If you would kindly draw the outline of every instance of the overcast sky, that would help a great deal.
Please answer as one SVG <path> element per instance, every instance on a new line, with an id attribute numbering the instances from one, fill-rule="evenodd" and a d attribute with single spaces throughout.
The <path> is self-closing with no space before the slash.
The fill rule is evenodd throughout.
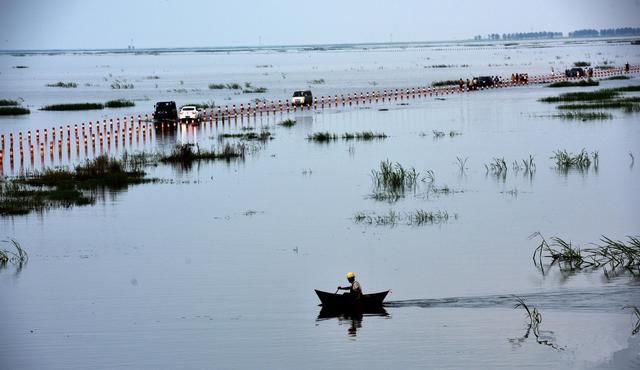
<path id="1" fill-rule="evenodd" d="M 496 0 L 475 1 L 469 0 L 430 1 L 412 0 L 289 0 L 257 1 L 237 0 L 215 1 L 194 0 L 172 1 L 132 0 L 86 1 L 66 0 L 47 1 L 25 0 L 0 0 L 0 49 L 126 48 L 132 41 L 137 48 L 154 47 L 228 46 L 308 44 L 359 42 L 426 41 L 468 39 L 477 34 L 546 31 L 568 32 L 576 29 L 591 28 L 640 27 L 640 0 L 540 0 L 530 1 Z"/>

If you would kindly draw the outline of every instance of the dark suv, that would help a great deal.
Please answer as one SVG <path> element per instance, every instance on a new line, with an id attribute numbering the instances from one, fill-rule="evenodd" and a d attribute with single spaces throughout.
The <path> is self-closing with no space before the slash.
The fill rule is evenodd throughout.
<path id="1" fill-rule="evenodd" d="M 154 106 L 154 120 L 159 121 L 165 121 L 163 120 L 172 121 L 177 121 L 178 115 L 176 104 L 174 101 L 169 101 L 167 102 L 157 102 Z"/>

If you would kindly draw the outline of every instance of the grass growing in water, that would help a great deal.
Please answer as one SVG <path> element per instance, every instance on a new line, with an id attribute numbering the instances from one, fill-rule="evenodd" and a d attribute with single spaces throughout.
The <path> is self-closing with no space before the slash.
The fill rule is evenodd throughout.
<path id="1" fill-rule="evenodd" d="M 100 103 L 71 103 L 69 104 L 56 104 L 44 106 L 41 110 L 48 111 L 69 111 L 90 110 L 96 110 L 103 109 L 104 105 Z"/>
<path id="2" fill-rule="evenodd" d="M 554 116 L 566 120 L 578 120 L 582 121 L 599 120 L 605 120 L 613 118 L 612 114 L 603 112 L 568 112 L 562 113 Z"/>
<path id="3" fill-rule="evenodd" d="M 521 297 L 515 297 L 517 302 L 514 306 L 514 309 L 521 308 L 525 309 L 529 322 L 524 337 L 509 341 L 516 343 L 524 342 L 529 336 L 532 331 L 538 344 L 544 344 L 562 352 L 565 349 L 555 344 L 550 335 L 541 336 L 540 325 L 542 322 L 542 315 L 538 309 L 534 307 L 529 307 Z M 553 334 L 551 331 L 549 334 Z"/>
<path id="4" fill-rule="evenodd" d="M 169 155 L 160 156 L 159 162 L 166 163 L 180 164 L 188 168 L 193 162 L 219 160 L 244 159 L 245 155 L 245 146 L 241 144 L 228 144 L 228 143 L 223 146 L 222 150 L 218 152 L 201 150 L 192 144 L 177 145 Z"/>
<path id="5" fill-rule="evenodd" d="M 394 226 L 398 224 L 403 224 L 411 226 L 420 226 L 443 223 L 448 221 L 450 217 L 448 212 L 444 211 L 428 211 L 420 209 L 414 210 L 416 211 L 402 213 L 392 210 L 385 214 L 378 214 L 371 212 L 359 212 L 354 215 L 353 219 L 355 223 L 360 224 L 382 226 Z M 457 214 L 452 216 L 457 219 Z"/>
<path id="6" fill-rule="evenodd" d="M 15 115 L 23 115 L 30 114 L 30 110 L 26 108 L 20 107 L 9 106 L 7 107 L 0 107 L 0 116 Z"/>
<path id="7" fill-rule="evenodd" d="M 587 67 L 591 65 L 591 63 L 590 62 L 582 61 L 576 61 L 578 62 L 574 62 L 574 67 Z"/>
<path id="8" fill-rule="evenodd" d="M 151 182 L 156 180 L 145 178 L 145 173 L 138 167 L 129 162 L 116 160 L 103 155 L 77 166 L 72 170 L 60 168 L 47 170 L 24 175 L 8 181 L 0 183 L 0 215 L 20 215 L 27 214 L 33 211 L 41 212 L 51 208 L 87 205 L 95 202 L 96 194 L 99 189 L 117 190 L 124 189 L 129 185 Z"/>
<path id="9" fill-rule="evenodd" d="M 0 99 L 0 107 L 7 106 L 18 106 L 20 103 L 16 100 Z"/>
<path id="10" fill-rule="evenodd" d="M 414 167 L 406 168 L 399 163 L 393 163 L 388 160 L 380 162 L 379 170 L 372 170 L 371 176 L 375 187 L 378 190 L 393 192 L 403 192 L 408 189 L 415 188 L 420 178 L 420 173 L 416 171 Z"/>
<path id="11" fill-rule="evenodd" d="M 576 82 L 568 81 L 563 81 L 552 83 L 547 86 L 551 88 L 572 87 L 582 87 L 595 86 L 599 86 L 599 81 L 590 79 L 586 80 L 581 80 Z"/>
<path id="12" fill-rule="evenodd" d="M 13 247 L 12 250 L 4 249 L 0 249 L 0 267 L 9 262 L 17 264 L 22 264 L 28 262 L 28 256 L 27 252 L 23 249 L 21 245 L 17 240 L 10 238 L 11 239 L 1 241 L 4 243 L 8 244 Z"/>
<path id="13" fill-rule="evenodd" d="M 52 84 L 48 84 L 45 86 L 50 87 L 69 88 L 77 88 L 77 83 L 73 82 L 63 82 L 62 81 Z"/>
<path id="14" fill-rule="evenodd" d="M 324 143 L 337 140 L 338 136 L 335 134 L 328 132 L 316 132 L 307 136 L 307 140 L 316 142 L 320 143 Z"/>
<path id="15" fill-rule="evenodd" d="M 540 237 L 541 241 L 532 256 L 535 266 L 539 268 L 544 275 L 546 266 L 543 262 L 543 257 L 552 260 L 547 266 L 547 270 L 555 265 L 563 272 L 575 272 L 581 270 L 603 269 L 604 276 L 610 277 L 623 272 L 629 273 L 636 278 L 640 276 L 640 237 L 627 236 L 627 242 L 611 239 L 602 235 L 600 240 L 601 244 L 594 244 L 594 247 L 582 249 L 558 237 L 552 237 L 549 242 L 538 232 L 531 235 L 530 238 Z"/>
<path id="16" fill-rule="evenodd" d="M 575 154 L 567 152 L 566 150 L 559 150 L 555 151 L 553 156 L 551 157 L 555 162 L 558 169 L 566 171 L 574 168 L 580 170 L 587 170 L 592 163 L 592 161 L 587 151 L 582 149 L 579 153 Z M 598 156 L 597 152 L 593 152 L 593 161 L 597 167 L 597 160 Z"/>
<path id="17" fill-rule="evenodd" d="M 293 127 L 296 123 L 296 121 L 291 119 L 287 119 L 282 121 L 281 122 L 277 124 L 279 125 L 288 128 L 289 128 Z"/>
<path id="18" fill-rule="evenodd" d="M 605 80 L 626 80 L 630 79 L 630 77 L 625 75 L 620 75 L 616 76 L 612 76 L 604 79 Z"/>
<path id="19" fill-rule="evenodd" d="M 136 104 L 132 101 L 124 99 L 117 99 L 119 100 L 115 100 L 107 101 L 104 105 L 104 107 L 109 108 L 115 108 L 132 107 Z"/>
<path id="20" fill-rule="evenodd" d="M 603 89 L 599 90 L 590 92 L 577 92 L 565 93 L 555 97 L 548 97 L 540 99 L 540 101 L 549 103 L 560 102 L 588 101 L 606 100 L 618 97 L 620 92 L 612 89 Z"/>
<path id="21" fill-rule="evenodd" d="M 255 141 L 266 142 L 273 139 L 273 135 L 267 130 L 263 130 L 258 133 L 251 131 L 252 132 L 236 133 L 224 133 L 219 137 L 226 138 L 237 138 L 243 141 Z"/>

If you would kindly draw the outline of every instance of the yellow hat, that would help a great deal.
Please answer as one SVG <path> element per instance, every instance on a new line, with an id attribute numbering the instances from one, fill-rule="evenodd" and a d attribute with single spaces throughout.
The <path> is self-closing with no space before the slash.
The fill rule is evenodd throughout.
<path id="1" fill-rule="evenodd" d="M 346 275 L 346 276 L 349 280 L 349 278 L 354 278 L 355 276 L 356 275 L 352 272 L 348 272 Z"/>

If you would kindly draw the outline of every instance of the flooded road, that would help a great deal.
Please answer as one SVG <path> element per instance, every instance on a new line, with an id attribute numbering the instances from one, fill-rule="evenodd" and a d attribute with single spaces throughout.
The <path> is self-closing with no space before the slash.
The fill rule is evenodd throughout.
<path id="1" fill-rule="evenodd" d="M 639 232 L 640 174 L 629 153 L 640 159 L 638 113 L 613 112 L 612 120 L 568 121 L 555 118 L 556 108 L 537 99 L 573 90 L 533 86 L 380 104 L 327 111 L 279 114 L 254 123 L 257 131 L 268 130 L 275 138 L 266 142 L 246 142 L 249 155 L 243 160 L 195 163 L 189 170 L 164 164 L 144 168 L 159 183 L 131 186 L 125 191 L 100 194 L 97 204 L 0 219 L 1 235 L 17 239 L 29 253 L 29 260 L 21 269 L 10 263 L 0 270 L 0 364 L 9 369 L 162 368 L 327 368 L 340 364 L 345 368 L 459 368 L 632 369 L 640 365 L 638 335 L 631 335 L 636 320 L 627 306 L 640 306 L 640 284 L 628 275 L 606 278 L 601 270 L 564 273 L 552 268 L 544 276 L 531 259 L 540 240 L 527 238 L 534 232 L 561 237 L 585 248 L 604 236 L 622 240 Z M 43 112 L 36 109 L 45 104 L 125 98 L 136 99 L 136 107 L 116 111 L 124 115 L 150 112 L 155 101 L 173 99 L 179 104 L 212 100 L 221 105 L 248 101 L 248 96 L 207 89 L 207 83 L 249 82 L 269 88 L 269 98 L 285 98 L 308 81 L 323 78 L 326 83 L 312 86 L 315 95 L 365 88 L 374 80 L 377 88 L 393 88 L 481 74 L 548 73 L 580 60 L 640 63 L 639 48 L 624 43 L 548 44 L 543 47 L 484 48 L 477 50 L 460 45 L 392 50 L 288 51 L 213 53 L 0 56 L 0 98 L 22 98 L 33 114 L 17 118 L 0 118 L 0 132 L 90 121 L 86 112 Z M 384 315 L 322 317 L 313 289 L 332 291 L 354 270 L 366 293 L 391 289 Z M 375 200 L 372 173 L 384 159 L 417 169 L 423 177 L 432 174 L 432 186 L 425 180 L 395 201 Z M 153 136 L 143 150 L 168 152 L 175 143 L 192 142 L 206 149 L 240 141 L 221 134 L 245 132 L 237 125 L 208 125 Z M 391 211 L 403 214 L 417 210 L 446 212 L 451 216 L 443 222 L 420 225 L 398 223 L 379 225 L 355 222 L 357 213 L 384 215 Z M 550 158 L 558 150 L 577 151 L 599 152 L 599 166 L 560 172 Z M 317 131 L 341 134 L 366 131 L 385 132 L 386 140 L 313 142 L 306 138 Z M 543 313 L 538 338 L 528 331 L 529 319 L 513 297 L 518 296 Z M 628 81 L 606 81 L 582 91 L 639 84 L 635 75 Z M 504 158 L 509 167 L 506 175 L 495 175 L 487 168 L 494 158 Z M 109 74 L 136 84 L 133 90 L 112 90 Z M 43 84 L 60 80 L 79 82 L 78 90 L 45 88 Z M 537 170 L 530 174 L 511 165 L 532 155 Z M 277 125 L 286 117 L 297 120 L 292 128 Z M 450 68 L 424 68 L 436 64 L 457 65 Z M 456 157 L 467 158 L 462 170 Z M 159 80 L 144 80 L 144 76 L 159 75 Z M 11 66 L 28 64 L 26 71 Z"/>

